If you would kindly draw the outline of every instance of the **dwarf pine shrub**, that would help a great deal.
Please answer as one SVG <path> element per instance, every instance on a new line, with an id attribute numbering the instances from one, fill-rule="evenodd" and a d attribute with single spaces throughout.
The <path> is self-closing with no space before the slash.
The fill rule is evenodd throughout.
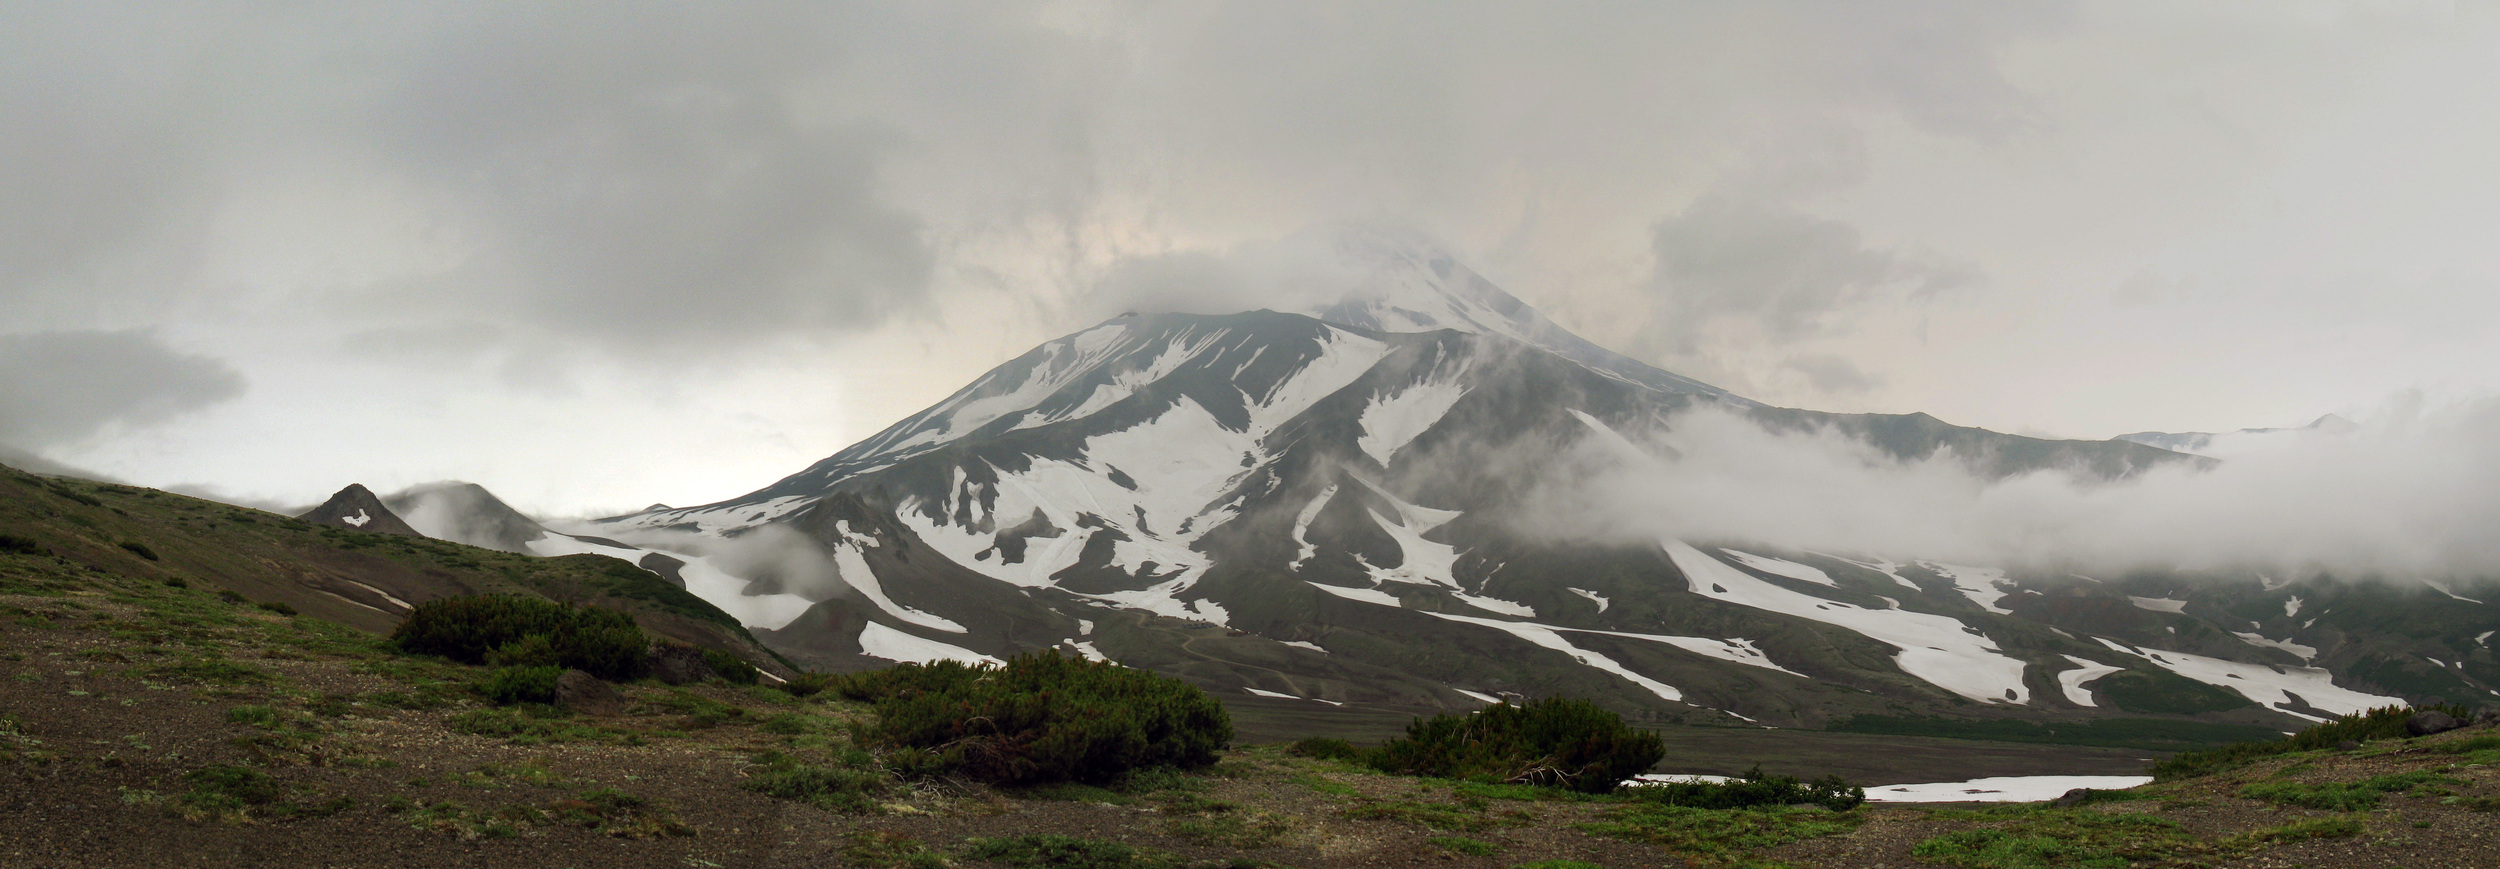
<path id="1" fill-rule="evenodd" d="M 1648 769 L 1666 754 L 1659 736 L 1628 727 L 1617 714 L 1580 699 L 1549 698 L 1520 705 L 1496 704 L 1470 714 L 1445 714 L 1411 722 L 1405 737 L 1389 741 L 1368 754 L 1367 761 L 1383 772 L 1561 787 L 1588 793 L 1608 793 L 1624 780 Z"/>
<path id="2" fill-rule="evenodd" d="M 1046 650 L 1010 659 L 1002 666 L 968 666 L 951 661 L 898 665 L 884 670 L 834 677 L 828 690 L 848 698 L 872 701 L 879 718 L 868 737 L 893 751 L 888 760 L 914 773 L 948 773 L 1006 785 L 1069 781 L 1099 784 L 1116 780 L 1129 771 L 1156 767 L 1199 768 L 1209 766 L 1234 733 L 1228 714 L 1216 700 L 1187 682 L 1114 664 L 1065 658 Z"/>
<path id="3" fill-rule="evenodd" d="M 504 595 L 440 598 L 417 605 L 391 636 L 399 648 L 410 653 L 438 655 L 462 663 L 514 667 L 554 667 L 584 670 L 603 679 L 623 682 L 643 675 L 648 641 L 627 613 L 593 608 L 579 608 L 547 600 Z"/>

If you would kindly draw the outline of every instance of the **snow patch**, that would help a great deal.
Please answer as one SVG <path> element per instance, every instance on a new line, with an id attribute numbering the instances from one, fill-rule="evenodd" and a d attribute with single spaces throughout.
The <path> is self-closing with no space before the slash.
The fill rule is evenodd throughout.
<path id="1" fill-rule="evenodd" d="M 1442 619 L 1487 627 L 1503 631 L 1535 645 L 1563 653 L 1581 664 L 1617 675 L 1666 700 L 1681 701 L 1681 694 L 1678 689 L 1635 672 L 1606 656 L 1577 647 L 1561 636 L 1557 630 L 1540 625 L 1433 612 L 1425 614 Z"/>
<path id="2" fill-rule="evenodd" d="M 1307 529 L 1338 490 L 1338 485 L 1332 482 L 1316 497 L 1298 513 L 1293 529 L 1293 539 L 1299 548 L 1297 556 L 1291 567 L 1297 570 L 1316 553 L 1316 546 L 1307 539 Z"/>
<path id="3" fill-rule="evenodd" d="M 2287 640 L 2272 640 L 2253 632 L 2232 632 L 2235 637 L 2253 646 L 2279 649 L 2302 659 L 2305 664 L 2312 661 L 2319 651 L 2315 648 Z"/>
<path id="4" fill-rule="evenodd" d="M 2293 694 L 2310 707 L 2338 715 L 2356 714 L 2376 707 L 2404 704 L 2400 698 L 2373 695 L 2334 686 L 2332 673 L 2322 668 L 2247 664 L 2187 653 L 2148 649 L 2141 650 L 2104 638 L 2095 638 L 2105 646 L 2119 652 L 2142 657 L 2176 674 L 2202 683 L 2230 689 L 2261 705 L 2302 718 L 2323 722 L 2326 718 L 2291 710 Z"/>
<path id="5" fill-rule="evenodd" d="M 865 655 L 903 663 L 930 663 L 941 660 L 950 660 L 968 664 L 1004 664 L 998 659 L 948 644 L 915 636 L 875 622 L 869 622 L 857 639 Z"/>
<path id="6" fill-rule="evenodd" d="M 2292 595 L 2284 602 L 2284 613 L 2287 618 L 2297 616 L 2299 610 L 2303 604 L 2303 599 L 2297 595 Z"/>
<path id="7" fill-rule="evenodd" d="M 1925 562 L 1926 566 L 1954 583 L 1957 590 L 1989 612 L 1999 614 L 2011 614 L 2010 610 L 1995 605 L 2007 593 L 2002 586 L 2006 584 L 2004 570 Z"/>
<path id="8" fill-rule="evenodd" d="M 2091 707 L 2097 706 L 2091 693 L 2085 686 L 2102 677 L 2125 669 L 2066 654 L 2065 659 L 2077 665 L 2078 669 L 2062 671 L 2057 674 L 2061 688 L 2068 700 L 2080 706 Z"/>
<path id="9" fill-rule="evenodd" d="M 866 561 L 845 520 L 837 520 L 836 527 L 846 540 L 831 547 L 837 573 L 842 580 L 888 614 L 912 624 L 958 634 L 967 633 L 963 626 L 946 618 L 897 604 L 886 595 L 880 581 Z"/>
<path id="10" fill-rule="evenodd" d="M 341 517 L 342 521 L 354 527 L 361 528 L 373 520 L 365 509 L 360 508 L 357 515 Z"/>
<path id="11" fill-rule="evenodd" d="M 1597 606 L 1600 613 L 1604 612 L 1610 605 L 1609 599 L 1601 594 L 1588 590 L 1576 588 L 1566 588 L 1566 590 L 1594 602 Z"/>
<path id="12" fill-rule="evenodd" d="M 1469 391 L 1465 385 L 1445 381 L 1419 383 L 1389 396 L 1375 396 L 1359 417 L 1363 432 L 1356 444 L 1383 467 L 1387 466 L 1396 453 L 1439 421 Z"/>
<path id="13" fill-rule="evenodd" d="M 2129 596 L 2128 598 L 2135 607 L 2150 611 L 2179 614 L 2184 612 L 2184 608 L 2188 602 L 2183 600 Z"/>
<path id="14" fill-rule="evenodd" d="M 1747 553 L 1732 549 L 1722 548 L 1721 552 L 1733 558 L 1739 563 L 1757 571 L 1836 588 L 1838 583 L 1822 570 L 1809 566 Z"/>
<path id="15" fill-rule="evenodd" d="M 2033 802 L 2053 799 L 2073 789 L 2122 790 L 2151 783 L 2150 776 L 2043 775 L 1975 778 L 1967 781 L 1905 784 L 1866 788 L 1868 802 L 1926 803 L 1931 802 Z"/>
<path id="16" fill-rule="evenodd" d="M 2027 703 L 2029 694 L 2023 678 L 2025 663 L 2001 653 L 1995 641 L 1968 629 L 1964 623 L 1946 616 L 1901 610 L 1870 610 L 1850 604 L 1813 597 L 1764 581 L 1718 560 L 1681 541 L 1668 540 L 1661 543 L 1675 565 L 1688 577 L 1692 593 L 1717 600 L 1843 627 L 1900 649 L 1894 663 L 1905 673 L 1956 694 L 1983 703 Z"/>
<path id="17" fill-rule="evenodd" d="M 1826 553 L 1814 553 L 1833 558 L 1855 566 L 1880 573 L 1892 579 L 1896 584 L 1913 591 L 1923 591 L 1920 586 L 1900 575 L 1897 570 L 1903 565 L 1887 560 L 1870 557 L 1870 561 L 1862 561 L 1830 555 Z"/>
<path id="18" fill-rule="evenodd" d="M 1309 650 L 1325 654 L 1328 653 L 1326 649 L 1314 643 L 1307 641 L 1278 641 L 1280 644 Z"/>
<path id="19" fill-rule="evenodd" d="M 1464 689 L 1452 688 L 1456 692 L 1481 701 L 1489 705 L 1503 702 L 1500 698 L 1484 693 Z"/>

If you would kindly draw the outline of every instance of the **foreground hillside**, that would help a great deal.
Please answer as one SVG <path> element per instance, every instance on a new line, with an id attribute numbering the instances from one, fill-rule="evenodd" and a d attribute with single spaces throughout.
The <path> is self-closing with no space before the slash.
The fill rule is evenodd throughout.
<path id="1" fill-rule="evenodd" d="M 1386 776 L 1265 746 L 1234 747 L 1204 774 L 1138 774 L 1107 788 L 1061 786 L 1017 791 L 881 775 L 878 760 L 851 750 L 850 724 L 870 714 L 856 703 L 729 683 L 627 685 L 618 715 L 573 715 L 548 707 L 491 707 L 476 689 L 491 671 L 398 654 L 375 634 L 224 597 L 201 584 L 85 567 L 62 557 L 18 551 L 0 555 L 0 865 L 14 866 L 926 866 L 1520 866 L 1800 865 L 2118 866 L 2123 865 L 2492 865 L 2489 808 L 2500 805 L 2500 735 L 2487 728 L 2289 756 L 2068 807 L 1685 810 L 1529 789 Z M 787 788 L 791 769 L 861 771 L 842 793 Z M 779 781 L 786 799 L 753 788 Z"/>
<path id="2" fill-rule="evenodd" d="M 537 558 L 419 537 L 343 528 L 151 489 L 32 474 L 0 465 L 0 552 L 22 557 L 11 564 L 19 582 L 40 589 L 66 590 L 105 580 L 180 584 L 203 593 L 220 593 L 283 613 L 299 613 L 371 634 L 388 633 L 415 604 L 455 595 L 510 594 L 620 610 L 631 614 L 644 630 L 671 640 L 730 653 L 772 672 L 788 675 L 791 669 L 721 609 L 633 564 L 597 555 Z"/>

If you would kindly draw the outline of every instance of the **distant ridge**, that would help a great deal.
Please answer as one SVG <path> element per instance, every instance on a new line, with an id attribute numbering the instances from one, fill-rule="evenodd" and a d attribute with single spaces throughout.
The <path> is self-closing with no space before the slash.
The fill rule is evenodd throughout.
<path id="1" fill-rule="evenodd" d="M 418 537 L 423 536 L 384 504 L 382 500 L 361 484 L 351 484 L 336 493 L 322 504 L 297 517 L 308 521 L 369 532 Z"/>

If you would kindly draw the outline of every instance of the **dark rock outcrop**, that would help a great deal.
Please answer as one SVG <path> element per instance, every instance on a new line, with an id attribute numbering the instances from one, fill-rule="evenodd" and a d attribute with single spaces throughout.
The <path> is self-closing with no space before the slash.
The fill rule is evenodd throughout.
<path id="1" fill-rule="evenodd" d="M 556 706 L 576 714 L 599 717 L 610 717 L 624 714 L 624 698 L 611 686 L 582 670 L 567 670 L 559 676 L 556 686 Z"/>
<path id="2" fill-rule="evenodd" d="M 716 677 L 718 673 L 703 659 L 702 651 L 693 647 L 663 642 L 652 649 L 647 660 L 649 670 L 653 677 L 671 685 L 684 685 Z"/>
<path id="3" fill-rule="evenodd" d="M 2425 736 L 2465 727 L 2467 723 L 2447 713 L 2435 711 L 2418 712 L 2406 720 L 2405 728 L 2407 733 L 2413 736 Z"/>

